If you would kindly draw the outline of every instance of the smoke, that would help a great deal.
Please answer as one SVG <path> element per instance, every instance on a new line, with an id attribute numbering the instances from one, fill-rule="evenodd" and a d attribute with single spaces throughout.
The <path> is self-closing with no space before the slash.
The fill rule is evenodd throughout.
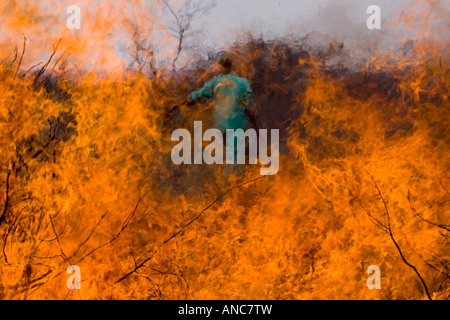
<path id="1" fill-rule="evenodd" d="M 408 0 L 394 1 L 365 0 L 323 1 L 260 1 L 260 5 L 256 6 L 252 1 L 236 4 L 232 0 L 212 11 L 210 15 L 204 19 L 203 27 L 208 26 L 206 33 L 207 46 L 196 48 L 201 52 L 222 50 L 234 42 L 246 42 L 246 33 L 266 41 L 275 40 L 293 43 L 300 41 L 304 42 L 305 36 L 311 45 L 319 46 L 330 43 L 337 45 L 343 44 L 347 53 L 351 53 L 351 59 L 350 63 L 354 64 L 358 62 L 363 64 L 370 58 L 382 52 L 390 51 L 394 54 L 404 54 L 404 45 L 411 41 L 433 40 L 444 44 L 448 43 L 448 32 L 450 17 L 450 5 L 448 1 L 412 1 Z M 369 30 L 366 23 L 369 16 L 366 9 L 373 4 L 381 8 L 381 30 Z"/>
<path id="2" fill-rule="evenodd" d="M 136 56 L 153 67 L 170 69 L 176 56 L 175 67 L 180 69 L 191 66 L 194 59 L 204 59 L 230 47 L 234 43 L 247 41 L 249 36 L 267 41 L 275 40 L 293 44 L 306 41 L 311 46 L 333 46 L 342 48 L 349 58 L 344 62 L 348 67 L 364 65 L 370 58 L 388 50 L 395 55 L 404 55 L 412 41 L 437 40 L 441 46 L 442 55 L 446 57 L 449 40 L 450 2 L 441 0 L 422 0 L 416 1 L 404 0 L 393 2 L 385 0 L 303 1 L 282 0 L 244 1 L 233 0 L 224 2 L 218 2 L 216 6 L 195 14 L 189 27 L 183 36 L 183 43 L 180 53 L 177 21 L 164 2 L 143 0 L 109 2 L 102 0 L 93 2 L 79 1 L 82 17 L 82 26 L 80 30 L 68 30 L 66 26 L 66 3 L 52 0 L 30 4 L 28 0 L 17 0 L 0 6 L 0 17 L 2 21 L 0 28 L 1 59 L 14 55 L 15 45 L 20 50 L 23 35 L 27 36 L 27 51 L 24 57 L 23 68 L 45 61 L 51 52 L 52 47 L 61 39 L 61 50 L 69 49 L 68 54 L 79 68 L 121 72 L 135 62 Z M 369 30 L 365 24 L 369 15 L 366 11 L 370 5 L 378 5 L 381 10 L 381 30 Z M 180 18 L 190 9 L 210 3 L 208 1 L 191 0 L 188 7 L 184 1 L 167 1 Z M 151 57 L 143 51 L 152 52 Z M 137 42 L 141 47 L 135 48 Z"/>

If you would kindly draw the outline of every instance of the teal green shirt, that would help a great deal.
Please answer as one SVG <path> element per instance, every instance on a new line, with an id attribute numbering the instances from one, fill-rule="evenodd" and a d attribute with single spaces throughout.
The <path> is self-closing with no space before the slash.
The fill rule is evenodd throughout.
<path id="1" fill-rule="evenodd" d="M 212 99 L 215 104 L 215 110 L 214 114 L 215 128 L 219 129 L 223 131 L 227 129 L 246 129 L 247 121 L 244 108 L 240 103 L 248 98 L 248 108 L 253 108 L 253 104 L 254 96 L 250 87 L 247 79 L 239 77 L 233 73 L 229 74 L 221 75 L 215 77 L 204 85 L 202 88 L 193 92 L 188 96 L 188 100 L 196 100 L 200 98 Z"/>

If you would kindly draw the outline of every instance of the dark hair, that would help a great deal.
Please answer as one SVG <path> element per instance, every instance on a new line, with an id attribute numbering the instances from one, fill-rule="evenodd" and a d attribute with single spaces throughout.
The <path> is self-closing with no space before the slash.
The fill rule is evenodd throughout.
<path id="1" fill-rule="evenodd" d="M 232 69 L 233 65 L 232 60 L 230 58 L 226 57 L 220 59 L 220 63 L 225 69 L 230 70 Z"/>

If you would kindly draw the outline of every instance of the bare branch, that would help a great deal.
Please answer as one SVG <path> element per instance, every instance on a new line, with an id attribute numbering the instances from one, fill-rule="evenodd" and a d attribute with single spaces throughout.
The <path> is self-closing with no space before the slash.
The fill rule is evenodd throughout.
<path id="1" fill-rule="evenodd" d="M 440 224 L 433 222 L 422 217 L 423 216 L 419 214 L 415 208 L 411 200 L 410 194 L 410 190 L 408 188 L 408 193 L 407 198 L 410 205 L 411 210 L 423 221 L 429 224 L 440 228 L 445 230 L 450 231 L 450 225 Z"/>
<path id="2" fill-rule="evenodd" d="M 21 76 L 20 81 L 20 82 L 25 78 L 26 74 L 27 74 L 34 68 L 40 65 L 41 64 L 43 63 L 41 62 L 40 62 L 36 64 L 31 67 Z"/>
<path id="3" fill-rule="evenodd" d="M 228 193 L 243 186 L 264 178 L 268 176 L 263 176 L 248 181 L 240 184 L 234 187 L 229 189 L 223 193 L 212 202 L 206 207 L 196 216 L 187 223 L 176 232 L 169 237 L 161 243 L 159 247 L 148 257 L 142 261 L 139 265 L 135 266 L 135 268 L 126 274 L 116 281 L 116 284 L 124 280 L 137 271 L 141 268 L 144 267 L 147 262 L 151 260 L 158 251 L 165 245 L 184 231 L 197 220 L 210 208 Z"/>
<path id="4" fill-rule="evenodd" d="M 14 228 L 18 219 L 24 210 L 26 208 L 24 207 L 17 215 L 15 218 L 13 222 L 8 229 L 7 233 L 5 236 L 2 250 L 4 257 L 6 263 L 8 263 L 8 261 L 5 249 L 6 249 L 7 240 L 9 235 Z"/>
<path id="5" fill-rule="evenodd" d="M 184 7 L 176 12 L 167 0 L 161 0 L 164 4 L 169 10 L 171 14 L 174 18 L 176 23 L 176 27 L 175 31 L 177 35 L 178 42 L 176 55 L 172 62 L 172 68 L 174 73 L 176 73 L 176 64 L 184 47 L 184 43 L 191 27 L 192 21 L 198 17 L 207 13 L 211 9 L 217 5 L 217 1 L 215 0 L 207 4 L 197 3 L 192 8 L 192 3 L 190 0 L 184 3 Z"/>
<path id="6" fill-rule="evenodd" d="M 447 188 L 443 185 L 443 183 L 439 180 L 440 185 L 441 185 L 446 192 L 446 193 L 450 193 Z"/>
<path id="7" fill-rule="evenodd" d="M 96 229 L 101 222 L 104 218 L 107 215 L 108 211 L 101 216 L 99 220 L 89 234 L 87 238 L 83 241 L 82 241 L 78 247 L 67 260 L 68 260 L 76 256 L 76 255 L 83 246 L 87 243 L 94 233 Z"/>
<path id="8" fill-rule="evenodd" d="M 404 255 L 393 234 L 390 222 L 390 217 L 388 209 L 387 204 L 383 196 L 381 191 L 378 186 L 371 174 L 365 169 L 364 170 L 369 176 L 374 184 L 375 187 L 384 205 L 386 217 L 387 217 L 387 227 L 389 235 L 401 257 L 401 258 L 406 265 L 412 269 L 413 269 L 419 278 L 422 284 L 426 294 L 429 300 L 433 300 L 430 294 L 427 286 L 424 280 L 421 275 L 418 271 L 416 267 L 407 261 Z"/>
<path id="9" fill-rule="evenodd" d="M 45 64 L 40 70 L 34 79 L 33 83 L 37 83 L 36 82 L 41 75 L 43 74 L 50 63 L 53 57 L 56 53 L 58 48 L 61 41 L 61 39 L 59 39 L 56 46 L 53 45 L 54 50 L 53 51 L 53 52 L 46 63 Z"/>
<path id="10" fill-rule="evenodd" d="M 43 83 L 44 84 L 48 82 L 53 74 L 56 67 L 59 62 L 67 52 L 68 50 L 67 48 L 61 55 L 57 61 L 55 63 L 50 73 L 46 79 Z"/>
<path id="11" fill-rule="evenodd" d="M 9 187 L 10 189 L 9 183 L 9 179 L 11 174 L 11 170 L 8 170 L 6 180 L 6 192 L 5 190 L 6 195 L 4 207 L 2 214 L 0 217 L 0 224 L 2 223 L 5 218 L 7 210 L 8 210 L 9 200 Z"/>
<path id="12" fill-rule="evenodd" d="M 57 242 L 61 253 L 61 256 L 66 260 L 64 261 L 69 261 L 69 259 L 64 252 L 62 248 L 58 233 L 57 233 L 52 219 L 50 215 L 50 221 L 52 228 L 53 231 L 55 235 L 56 239 Z"/>
<path id="13" fill-rule="evenodd" d="M 366 212 L 370 219 L 372 223 L 373 223 L 379 228 L 384 231 L 384 232 L 389 233 L 387 226 L 385 225 L 380 221 L 372 215 L 371 215 L 369 211 L 364 207 L 359 199 L 355 199 L 362 209 Z"/>
<path id="14" fill-rule="evenodd" d="M 25 53 L 26 43 L 26 39 L 25 35 L 23 35 L 24 39 L 23 46 L 23 50 L 17 67 L 13 78 L 15 80 L 16 77 L 20 67 Z"/>
<path id="15" fill-rule="evenodd" d="M 17 49 L 17 45 L 16 44 L 14 51 L 14 59 L 11 61 L 10 66 L 10 68 L 15 61 L 16 61 L 18 53 Z"/>

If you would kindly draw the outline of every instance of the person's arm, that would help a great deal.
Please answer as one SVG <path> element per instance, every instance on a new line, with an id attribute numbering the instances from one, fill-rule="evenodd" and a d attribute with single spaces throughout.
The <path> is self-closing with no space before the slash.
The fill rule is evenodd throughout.
<path id="1" fill-rule="evenodd" d="M 194 105 L 196 100 L 203 98 L 210 99 L 213 95 L 213 91 L 215 83 L 215 78 L 214 78 L 210 81 L 205 83 L 203 87 L 200 89 L 194 91 L 190 94 L 187 97 L 186 101 L 180 104 L 175 105 L 169 109 L 166 113 L 166 117 L 170 117 L 174 111 L 178 109 L 179 107 L 184 105 L 189 106 L 190 106 Z"/>
<path id="2" fill-rule="evenodd" d="M 214 88 L 215 78 L 214 78 L 210 81 L 205 83 L 203 87 L 199 89 L 194 91 L 187 97 L 187 101 L 191 102 L 197 100 L 201 98 L 210 99 L 213 97 L 213 92 Z"/>

